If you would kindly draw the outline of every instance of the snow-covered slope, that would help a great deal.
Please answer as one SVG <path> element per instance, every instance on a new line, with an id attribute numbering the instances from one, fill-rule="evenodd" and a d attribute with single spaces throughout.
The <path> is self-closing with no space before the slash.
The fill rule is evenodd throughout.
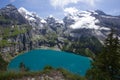
<path id="1" fill-rule="evenodd" d="M 102 26 L 96 25 L 96 24 L 100 23 L 99 19 L 98 19 L 94 16 L 92 16 L 93 14 L 96 15 L 94 14 L 98 15 L 98 13 L 94 11 L 77 11 L 77 12 L 73 14 L 74 13 L 69 12 L 71 13 L 67 13 L 69 14 L 66 16 L 68 20 L 69 18 L 68 22 L 70 20 L 75 22 L 69 26 L 70 28 L 75 29 L 84 29 L 82 28 L 87 29 L 98 29 L 96 30 L 101 29 L 108 30 L 110 29 Z"/>
<path id="2" fill-rule="evenodd" d="M 99 23 L 99 20 L 92 16 L 91 17 L 91 13 L 86 11 L 83 11 L 79 13 L 79 16 L 81 17 L 75 16 L 73 17 L 75 21 L 75 24 L 71 25 L 70 27 L 74 29 L 81 28 L 95 29 L 99 29 L 100 27 L 94 24 Z"/>
<path id="3" fill-rule="evenodd" d="M 33 26 L 34 27 L 38 28 L 42 28 L 46 22 L 45 20 L 40 18 L 35 12 L 30 12 L 24 8 L 22 7 L 17 10 L 21 13 L 22 17 L 23 16 L 28 20 L 29 24 Z"/>
<path id="4" fill-rule="evenodd" d="M 17 10 L 23 15 L 21 16 L 23 16 L 28 20 L 35 21 L 34 14 L 35 13 L 31 13 L 24 8 L 22 7 Z"/>

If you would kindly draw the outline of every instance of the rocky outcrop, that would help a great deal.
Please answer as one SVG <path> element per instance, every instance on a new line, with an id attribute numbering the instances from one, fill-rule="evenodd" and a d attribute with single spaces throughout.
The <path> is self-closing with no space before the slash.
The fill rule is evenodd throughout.
<path id="1" fill-rule="evenodd" d="M 18 36 L 11 37 L 6 40 L 10 43 L 10 45 L 1 47 L 0 49 L 1 49 L 2 56 L 4 56 L 4 59 L 8 61 L 9 61 L 8 55 L 12 56 L 13 58 L 16 54 L 17 56 L 19 52 L 20 53 L 24 51 L 28 51 L 32 49 L 33 48 L 32 45 L 31 41 L 31 37 L 29 33 L 30 32 L 25 32 L 25 33 L 17 35 Z M 8 58 L 8 59 L 7 60 L 7 58 Z"/>

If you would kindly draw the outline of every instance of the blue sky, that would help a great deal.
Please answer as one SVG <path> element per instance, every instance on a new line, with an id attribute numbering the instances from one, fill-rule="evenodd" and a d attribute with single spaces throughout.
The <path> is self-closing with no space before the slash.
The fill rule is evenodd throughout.
<path id="1" fill-rule="evenodd" d="M 10 3 L 14 5 L 18 8 L 23 7 L 30 11 L 35 12 L 41 17 L 46 17 L 50 15 L 53 15 L 58 18 L 62 18 L 64 17 L 64 13 L 66 12 L 64 12 L 67 7 L 67 9 L 71 8 L 81 10 L 94 10 L 98 9 L 103 11 L 108 14 L 115 15 L 120 15 L 120 0 L 0 0 L 0 8 L 1 8 Z"/>

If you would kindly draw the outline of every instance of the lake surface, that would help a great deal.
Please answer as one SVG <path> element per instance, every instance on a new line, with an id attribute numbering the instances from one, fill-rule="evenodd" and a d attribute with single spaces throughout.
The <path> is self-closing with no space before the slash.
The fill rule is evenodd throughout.
<path id="1" fill-rule="evenodd" d="M 89 58 L 82 56 L 73 54 L 73 53 L 64 52 L 60 51 L 48 50 L 43 50 L 39 49 L 41 50 L 33 50 L 31 51 L 18 56 L 11 61 L 8 66 L 8 70 L 17 70 L 17 71 L 19 70 L 19 66 L 22 61 L 25 65 L 26 66 L 30 68 L 30 70 L 35 71 L 41 70 L 47 65 L 49 65 L 55 68 L 63 68 L 69 70 L 71 72 L 79 74 L 83 76 L 84 76 L 86 72 L 90 67 L 90 62 L 91 62 Z"/>

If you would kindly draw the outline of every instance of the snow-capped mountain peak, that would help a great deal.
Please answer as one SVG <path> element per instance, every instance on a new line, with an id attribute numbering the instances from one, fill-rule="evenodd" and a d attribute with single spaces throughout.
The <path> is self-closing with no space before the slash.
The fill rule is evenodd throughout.
<path id="1" fill-rule="evenodd" d="M 58 19 L 53 16 L 54 15 L 49 15 L 46 19 L 47 22 L 50 23 L 62 23 L 63 24 L 64 23 L 63 20 Z"/>
<path id="2" fill-rule="evenodd" d="M 20 15 L 24 16 L 27 20 L 34 21 L 35 21 L 35 17 L 38 15 L 34 14 L 34 12 L 30 12 L 24 8 L 22 7 L 17 10 L 22 14 Z"/>
<path id="3" fill-rule="evenodd" d="M 49 15 L 48 18 L 54 18 L 54 16 L 53 15 Z"/>
<path id="4" fill-rule="evenodd" d="M 76 14 L 74 11 L 74 14 L 72 13 L 73 14 L 69 13 L 66 17 L 69 22 L 70 20 L 74 22 L 69 26 L 69 28 L 74 29 L 84 29 L 82 28 L 89 29 L 93 29 L 98 30 L 99 29 L 103 29 L 110 30 L 108 28 L 104 28 L 104 26 L 97 25 L 95 25 L 100 23 L 99 19 L 98 19 L 94 16 L 92 15 L 98 15 L 100 14 L 95 11 L 76 11 Z"/>
<path id="5" fill-rule="evenodd" d="M 46 29 L 46 32 L 53 31 L 54 32 L 62 34 L 62 33 L 69 34 L 71 35 L 69 36 L 75 37 L 79 37 L 81 35 L 91 35 L 95 36 L 100 40 L 102 40 L 106 36 L 109 31 L 111 27 L 108 26 L 112 23 L 114 23 L 111 21 L 114 21 L 116 23 L 118 23 L 120 19 L 119 18 L 119 17 L 112 16 L 108 15 L 103 12 L 99 10 L 93 11 L 94 10 L 85 11 L 81 11 L 73 8 L 69 9 L 67 9 L 65 10 L 67 14 L 65 16 L 63 19 L 64 20 L 60 20 L 51 15 L 47 17 L 44 19 L 41 18 L 35 13 L 27 11 L 26 9 L 22 7 L 22 8 L 19 9 L 19 12 L 27 19 L 31 26 L 32 24 L 34 31 L 37 31 L 37 33 L 40 33 L 38 32 Z M 61 31 L 65 31 L 64 32 L 60 33 Z M 73 11 L 70 11 L 71 10 Z M 47 30 L 48 28 L 48 31 Z"/>
<path id="6" fill-rule="evenodd" d="M 36 29 L 40 29 L 44 27 L 44 26 L 47 22 L 43 19 L 38 16 L 35 12 L 30 12 L 24 8 L 22 7 L 18 9 L 19 13 L 26 18 L 27 21 L 28 19 L 29 24 L 33 27 L 34 31 Z"/>

